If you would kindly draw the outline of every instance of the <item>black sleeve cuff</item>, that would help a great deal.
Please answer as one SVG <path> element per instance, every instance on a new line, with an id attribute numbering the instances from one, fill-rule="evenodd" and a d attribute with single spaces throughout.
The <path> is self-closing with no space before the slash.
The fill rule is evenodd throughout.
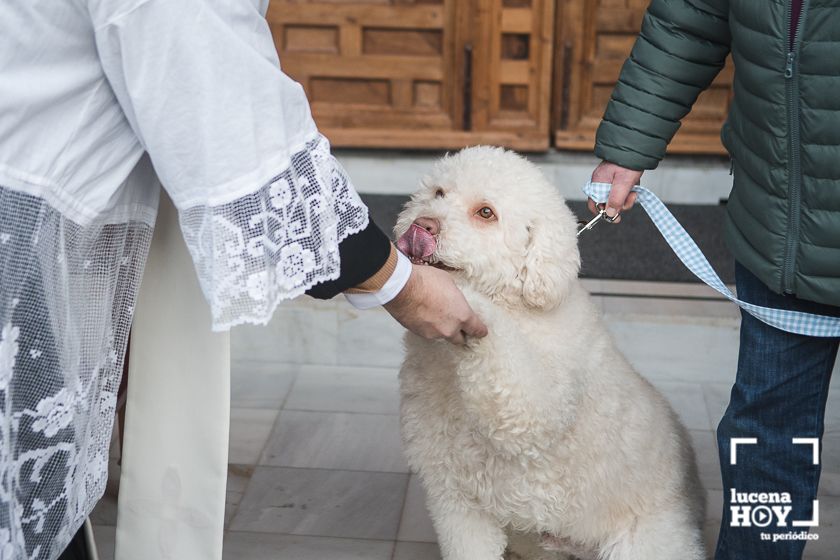
<path id="1" fill-rule="evenodd" d="M 387 263 L 391 250 L 391 241 L 374 222 L 370 219 L 368 226 L 363 230 L 347 237 L 339 244 L 340 266 L 340 277 L 335 280 L 325 282 L 315 285 L 306 292 L 309 296 L 319 299 L 329 299 L 364 282 L 376 274 Z"/>

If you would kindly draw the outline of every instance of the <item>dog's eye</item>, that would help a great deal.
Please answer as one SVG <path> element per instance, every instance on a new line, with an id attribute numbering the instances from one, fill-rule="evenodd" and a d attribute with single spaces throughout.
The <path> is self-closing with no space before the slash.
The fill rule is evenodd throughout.
<path id="1" fill-rule="evenodd" d="M 483 219 L 490 220 L 495 218 L 495 214 L 493 210 L 488 206 L 484 206 L 478 210 L 476 214 Z"/>
<path id="2" fill-rule="evenodd" d="M 445 193 L 442 188 L 438 188 L 435 192 L 435 198 L 443 198 L 445 197 Z"/>

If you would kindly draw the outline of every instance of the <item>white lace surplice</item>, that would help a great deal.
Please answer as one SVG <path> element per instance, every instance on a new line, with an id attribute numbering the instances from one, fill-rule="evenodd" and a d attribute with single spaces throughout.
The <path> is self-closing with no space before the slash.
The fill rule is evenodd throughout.
<path id="1" fill-rule="evenodd" d="M 338 243 L 348 235 L 364 229 L 368 223 L 367 210 L 338 162 L 331 156 L 327 140 L 320 136 L 306 145 L 306 150 L 292 156 L 291 167 L 262 188 L 230 203 L 195 206 L 181 212 L 180 221 L 185 240 L 198 270 L 202 289 L 211 304 L 215 330 L 225 329 L 245 322 L 259 324 L 267 322 L 279 301 L 298 296 L 317 283 L 338 278 L 340 270 Z"/>
<path id="2" fill-rule="evenodd" d="M 0 367 L 0 559 L 55 558 L 105 490 L 108 450 L 125 345 L 135 296 L 152 231 L 152 216 L 148 212 L 117 224 L 103 221 L 81 226 L 64 217 L 41 198 L 2 187 L 0 191 Z"/>
<path id="3" fill-rule="evenodd" d="M 0 559 L 56 558 L 103 493 L 107 477 L 108 450 L 123 359 L 134 303 L 153 229 L 154 208 L 135 206 L 135 215 L 110 223 L 108 216 L 83 226 L 72 222 L 37 197 L 0 186 L 0 409 Z M 299 295 L 310 286 L 339 275 L 338 242 L 368 225 L 367 211 L 334 158 L 325 139 L 319 136 L 293 157 L 290 166 L 269 183 L 240 198 L 219 206 L 198 206 L 181 211 L 182 228 L 197 267 L 202 288 L 210 302 L 217 330 L 242 322 L 265 323 L 280 300 Z"/>
<path id="4" fill-rule="evenodd" d="M 217 330 L 245 322 L 266 323 L 278 302 L 339 274 L 338 244 L 344 237 L 367 227 L 367 211 L 313 123 L 302 87 L 282 73 L 260 0 L 32 0 L 0 3 L 0 221 L 0 560 L 56 559 L 104 491 L 116 396 L 133 308 L 153 229 L 159 186 L 145 154 L 178 209 L 183 231 Z"/>

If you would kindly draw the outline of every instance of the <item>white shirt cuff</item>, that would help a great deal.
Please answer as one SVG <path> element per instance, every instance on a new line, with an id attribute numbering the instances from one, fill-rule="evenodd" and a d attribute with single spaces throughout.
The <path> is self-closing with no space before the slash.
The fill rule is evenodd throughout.
<path id="1" fill-rule="evenodd" d="M 363 310 L 372 308 L 386 304 L 396 297 L 406 285 L 412 272 L 412 266 L 410 260 L 404 255 L 397 250 L 397 263 L 393 273 L 382 288 L 376 292 L 366 293 L 344 293 L 345 297 L 355 308 Z"/>

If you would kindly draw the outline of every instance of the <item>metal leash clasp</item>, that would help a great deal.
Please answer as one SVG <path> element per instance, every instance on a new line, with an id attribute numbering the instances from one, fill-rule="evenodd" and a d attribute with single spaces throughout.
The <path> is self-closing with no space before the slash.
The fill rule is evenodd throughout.
<path id="1" fill-rule="evenodd" d="M 605 220 L 610 223 L 614 223 L 620 215 L 620 212 L 610 218 L 606 213 L 606 205 L 603 203 L 599 203 L 595 205 L 599 212 L 588 222 L 580 222 L 579 225 L 581 226 L 577 233 L 577 238 L 584 232 L 593 229 L 601 220 Z"/>

